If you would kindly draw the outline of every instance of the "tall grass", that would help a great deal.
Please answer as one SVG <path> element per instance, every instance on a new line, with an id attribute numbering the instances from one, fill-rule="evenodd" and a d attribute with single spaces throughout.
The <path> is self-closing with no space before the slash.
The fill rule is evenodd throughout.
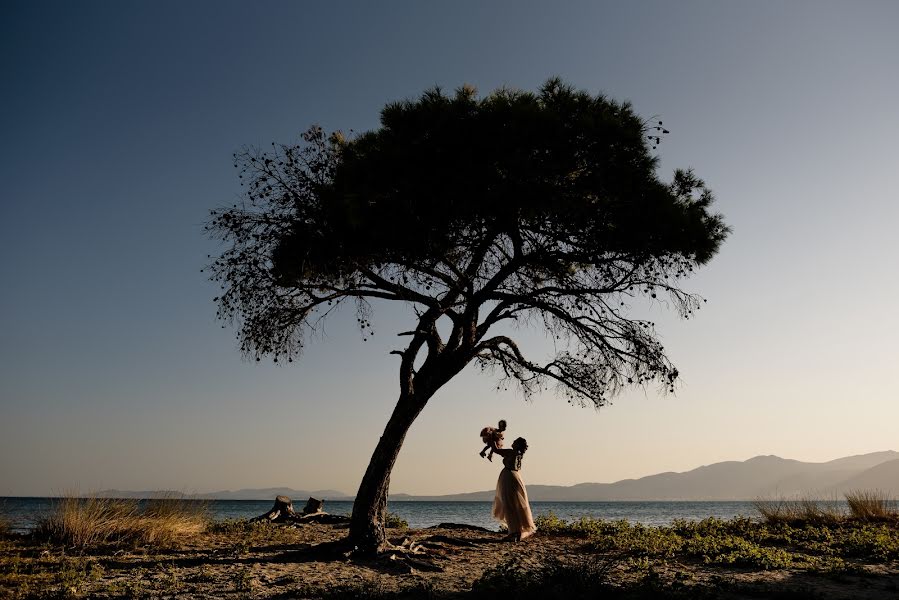
<path id="1" fill-rule="evenodd" d="M 868 521 L 890 520 L 899 518 L 899 514 L 895 501 L 890 500 L 887 494 L 879 490 L 853 490 L 846 493 L 845 496 L 851 515 L 858 519 Z"/>
<path id="2" fill-rule="evenodd" d="M 5 502 L 0 502 L 0 538 L 7 536 L 11 533 L 12 529 L 12 521 L 10 517 L 6 514 L 6 507 Z"/>
<path id="3" fill-rule="evenodd" d="M 899 510 L 895 501 L 889 499 L 888 494 L 879 490 L 854 490 L 843 495 L 849 511 L 838 509 L 838 500 L 822 501 L 809 498 L 787 499 L 782 498 L 766 499 L 756 499 L 753 504 L 763 520 L 770 524 L 805 524 L 822 525 L 838 523 L 850 519 L 865 521 L 892 521 L 899 520 Z"/>
<path id="4" fill-rule="evenodd" d="M 49 514 L 38 521 L 34 531 L 37 537 L 81 548 L 97 546 L 126 544 L 164 546 L 173 544 L 183 537 L 202 532 L 206 527 L 209 521 L 207 504 L 192 500 L 167 497 L 150 500 L 142 507 L 139 501 L 131 499 L 104 498 L 93 496 L 81 497 L 69 494 L 56 501 Z"/>
<path id="5" fill-rule="evenodd" d="M 836 506 L 836 502 L 823 501 L 807 497 L 802 497 L 794 499 L 786 499 L 781 497 L 771 499 L 759 498 L 753 501 L 753 506 L 759 513 L 763 520 L 771 524 L 783 523 L 792 524 L 800 523 L 817 524 L 829 524 L 838 522 L 844 518 L 845 514 Z"/>

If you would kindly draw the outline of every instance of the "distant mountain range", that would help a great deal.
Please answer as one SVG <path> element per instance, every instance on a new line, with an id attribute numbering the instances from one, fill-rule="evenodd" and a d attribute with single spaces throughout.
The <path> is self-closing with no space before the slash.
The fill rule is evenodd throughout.
<path id="1" fill-rule="evenodd" d="M 112 489 L 103 490 L 97 493 L 98 496 L 110 498 L 150 498 L 169 497 L 176 498 L 185 497 L 203 499 L 232 500 L 274 500 L 277 495 L 285 495 L 295 501 L 304 500 L 309 497 L 322 498 L 333 500 L 346 500 L 353 501 L 352 497 L 343 492 L 335 490 L 299 490 L 283 487 L 275 488 L 261 488 L 220 491 L 200 494 L 188 494 L 178 491 L 159 490 L 155 491 L 128 491 Z"/>
<path id="2" fill-rule="evenodd" d="M 855 489 L 878 490 L 899 498 L 899 451 L 885 451 L 842 458 L 822 463 L 810 463 L 772 456 L 759 456 L 743 461 L 731 461 L 716 463 L 680 473 L 667 472 L 636 479 L 627 479 L 611 483 L 582 483 L 571 486 L 527 485 L 528 494 L 531 501 L 697 501 L 750 500 L 758 498 L 791 497 L 799 496 L 827 499 Z M 201 498 L 239 500 L 273 500 L 276 495 L 286 495 L 298 502 L 310 496 L 334 501 L 353 500 L 352 496 L 336 490 L 295 490 L 288 487 L 215 492 L 197 496 Z M 391 495 L 390 501 L 488 501 L 493 499 L 494 489 L 475 492 L 435 496 L 414 495 L 399 493 Z M 161 492 L 127 492 L 116 490 L 104 490 L 101 495 L 121 497 L 157 497 Z"/>
<path id="3" fill-rule="evenodd" d="M 602 501 L 749 500 L 760 498 L 803 496 L 807 497 L 830 498 L 854 489 L 880 490 L 899 497 L 899 452 L 886 451 L 842 458 L 823 463 L 811 463 L 771 456 L 758 456 L 745 461 L 728 461 L 700 467 L 683 473 L 666 472 L 637 479 L 627 479 L 612 483 L 583 483 L 570 486 L 527 485 L 529 498 L 534 501 Z M 494 490 L 441 496 L 416 496 L 401 494 L 391 496 L 392 501 L 411 500 L 475 501 L 493 499 Z"/>

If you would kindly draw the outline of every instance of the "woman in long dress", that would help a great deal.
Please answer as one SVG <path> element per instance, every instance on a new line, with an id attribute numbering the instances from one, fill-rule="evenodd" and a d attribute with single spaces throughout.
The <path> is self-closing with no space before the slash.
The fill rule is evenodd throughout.
<path id="1" fill-rule="evenodd" d="M 528 447 L 526 440 L 522 438 L 517 438 L 509 449 L 499 448 L 494 448 L 493 452 L 503 457 L 503 468 L 498 478 L 495 497 L 492 510 L 493 517 L 501 522 L 507 527 L 509 534 L 507 539 L 515 541 L 522 540 L 533 534 L 536 530 L 531 511 L 525 486 L 519 472 L 521 468 L 522 458 Z"/>

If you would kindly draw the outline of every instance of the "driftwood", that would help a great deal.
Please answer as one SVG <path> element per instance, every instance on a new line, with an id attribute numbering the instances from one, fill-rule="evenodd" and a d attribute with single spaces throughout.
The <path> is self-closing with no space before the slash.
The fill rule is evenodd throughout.
<path id="1" fill-rule="evenodd" d="M 332 515 L 322 510 L 324 501 L 310 497 L 307 502 L 301 514 L 296 512 L 293 507 L 292 500 L 286 496 L 278 495 L 275 500 L 273 508 L 266 513 L 252 519 L 251 522 L 267 521 L 274 523 L 296 524 L 315 523 L 332 524 L 349 522 L 349 517 L 338 515 Z"/>
<path id="2" fill-rule="evenodd" d="M 479 544 L 466 539 L 458 538 L 442 535 L 433 535 L 422 541 L 422 545 L 425 545 L 429 543 L 434 544 L 446 544 L 465 547 L 477 547 Z"/>
<path id="3" fill-rule="evenodd" d="M 339 524 L 349 523 L 350 517 L 342 515 L 336 515 L 325 512 L 314 513 L 298 517 L 294 522 L 299 523 Z"/>

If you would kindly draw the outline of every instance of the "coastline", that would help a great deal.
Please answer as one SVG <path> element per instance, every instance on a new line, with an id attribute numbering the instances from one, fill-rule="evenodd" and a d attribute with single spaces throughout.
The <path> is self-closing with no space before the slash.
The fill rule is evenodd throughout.
<path id="1" fill-rule="evenodd" d="M 727 519 L 738 516 L 752 516 L 757 514 L 751 501 L 650 501 L 564 502 L 531 501 L 534 516 L 546 515 L 551 512 L 560 518 L 571 520 L 583 517 L 611 520 L 625 520 L 646 525 L 666 525 L 677 519 L 700 520 L 709 517 Z M 491 516 L 491 501 L 436 501 L 403 500 L 389 503 L 390 510 L 405 520 L 414 528 L 426 528 L 442 522 L 465 523 L 496 530 L 497 526 Z M 12 522 L 13 531 L 24 534 L 41 515 L 47 514 L 61 498 L 43 497 L 0 497 L 0 515 L 6 515 Z M 213 520 L 251 518 L 267 511 L 271 505 L 271 499 L 258 500 L 197 500 L 206 504 Z M 336 514 L 348 514 L 352 507 L 352 501 L 325 500 L 324 510 Z"/>

